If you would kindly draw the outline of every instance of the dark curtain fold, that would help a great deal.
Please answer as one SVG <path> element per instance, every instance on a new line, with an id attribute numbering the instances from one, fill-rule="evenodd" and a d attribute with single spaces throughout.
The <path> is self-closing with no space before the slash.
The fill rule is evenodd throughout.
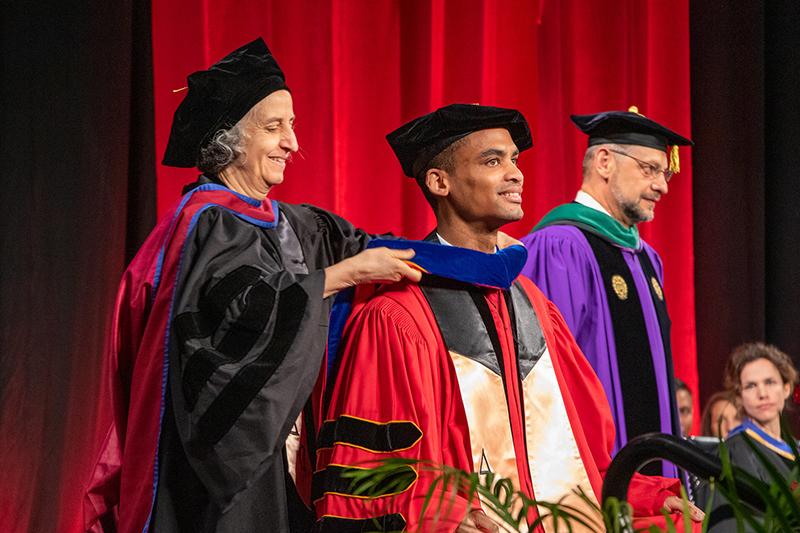
<path id="1" fill-rule="evenodd" d="M 800 364 L 800 314 L 797 310 L 800 299 L 800 273 L 794 260 L 800 257 L 800 210 L 797 193 L 800 186 L 800 52 L 800 2 L 783 0 L 765 2 L 765 44 L 764 48 L 765 64 L 765 205 L 766 311 L 765 316 L 766 338 L 792 355 L 796 364 Z"/>
<path id="2" fill-rule="evenodd" d="M 131 24 L 132 38 L 129 48 L 131 75 L 130 83 L 131 95 L 129 99 L 130 117 L 130 128 L 127 207 L 128 211 L 126 239 L 126 264 L 130 262 L 154 225 L 156 218 L 156 181 L 155 177 L 156 157 L 154 150 L 154 108 L 152 54 L 152 30 L 150 2 L 145 0 L 134 0 L 131 10 Z"/>
<path id="3" fill-rule="evenodd" d="M 794 262 L 800 255 L 800 210 L 797 206 L 796 194 L 800 161 L 800 99 L 796 96 L 800 81 L 800 3 L 792 0 L 771 0 L 767 2 L 735 2 L 728 0 L 700 0 L 691 2 L 692 110 L 694 157 L 695 268 L 698 363 L 703 399 L 722 387 L 724 365 L 731 350 L 740 343 L 759 339 L 774 343 L 792 356 L 797 366 L 800 362 L 800 315 L 796 308 L 800 298 L 800 276 Z"/>
<path id="4" fill-rule="evenodd" d="M 725 0 L 701 0 L 691 2 L 692 137 L 695 143 L 693 210 L 695 214 L 695 274 L 698 365 L 701 398 L 706 398 L 721 387 L 725 360 L 732 347 L 741 342 L 764 337 L 765 242 L 764 237 L 764 53 L 763 8 L 759 2 L 733 2 Z"/>
<path id="5" fill-rule="evenodd" d="M 152 131 L 152 97 L 149 2 L 87 0 L 83 2 L 15 2 L 4 5 L 0 25 L 2 131 L 0 145 L 4 189 L 0 195 L 0 459 L 0 531 L 74 531 L 78 525 L 80 496 L 90 460 L 104 337 L 118 280 L 126 262 L 155 222 L 155 182 Z"/>

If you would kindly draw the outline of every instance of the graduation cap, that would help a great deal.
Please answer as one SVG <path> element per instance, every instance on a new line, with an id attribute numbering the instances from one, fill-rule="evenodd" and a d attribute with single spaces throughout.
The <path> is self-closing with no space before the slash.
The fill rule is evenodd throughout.
<path id="1" fill-rule="evenodd" d="M 201 150 L 218 130 L 232 127 L 257 103 L 272 92 L 287 88 L 284 75 L 263 39 L 259 38 L 232 52 L 206 70 L 195 72 L 188 77 L 188 90 L 184 99 L 175 112 L 168 144 L 163 161 L 165 165 L 180 167 L 195 167 Z"/>
<path id="2" fill-rule="evenodd" d="M 385 136 L 401 164 L 403 171 L 407 176 L 416 178 L 439 153 L 458 140 L 477 131 L 496 128 L 504 128 L 508 130 L 517 148 L 521 151 L 531 148 L 533 144 L 529 126 L 523 115 L 517 110 L 473 104 L 451 104 L 409 122 Z"/>
<path id="3" fill-rule="evenodd" d="M 571 115 L 571 119 L 580 130 L 590 136 L 588 146 L 604 144 L 638 145 L 661 150 L 669 155 L 669 170 L 679 173 L 680 169 L 678 146 L 694 145 L 692 141 L 682 136 L 639 113 L 635 106 L 631 106 L 627 111 L 611 111 L 588 115 Z"/>

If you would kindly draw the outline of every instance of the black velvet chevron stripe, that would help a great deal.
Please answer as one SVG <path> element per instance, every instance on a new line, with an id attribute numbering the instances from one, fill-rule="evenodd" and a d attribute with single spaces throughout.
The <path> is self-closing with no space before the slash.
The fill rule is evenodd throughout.
<path id="1" fill-rule="evenodd" d="M 393 470 L 391 474 L 382 479 L 374 486 L 370 488 L 368 494 L 358 494 L 358 486 L 354 486 L 352 478 L 341 476 L 348 467 L 333 465 L 328 465 L 325 469 L 315 472 L 312 478 L 312 501 L 316 501 L 322 498 L 327 493 L 371 499 L 398 494 L 404 492 L 416 482 L 418 476 L 416 471 L 412 466 L 402 465 Z"/>
<path id="2" fill-rule="evenodd" d="M 326 516 L 317 521 L 312 531 L 314 533 L 355 533 L 378 532 L 395 532 L 404 531 L 406 527 L 406 521 L 400 513 L 393 513 L 372 518 L 360 519 L 352 519 L 340 517 Z"/>
<path id="3" fill-rule="evenodd" d="M 198 445 L 213 446 L 226 434 L 283 361 L 294 342 L 302 322 L 308 299 L 307 294 L 299 284 L 293 284 L 279 293 L 273 336 L 264 351 L 253 361 L 242 368 L 222 390 L 198 422 Z"/>
<path id="4" fill-rule="evenodd" d="M 218 328 L 231 302 L 243 291 L 258 280 L 262 273 L 259 269 L 246 265 L 237 268 L 214 285 L 198 302 L 199 312 L 184 312 L 175 317 L 173 328 L 180 342 L 185 342 L 192 339 L 208 337 Z"/>
<path id="5" fill-rule="evenodd" d="M 186 410 L 190 412 L 194 409 L 200 392 L 218 367 L 226 362 L 226 358 L 214 349 L 202 348 L 192 354 L 183 372 L 182 385 L 184 396 Z"/>
<path id="6" fill-rule="evenodd" d="M 201 299 L 200 306 L 201 310 L 219 320 L 223 317 L 231 301 L 247 287 L 256 282 L 263 274 L 261 270 L 255 267 L 247 265 L 243 265 L 228 274 L 220 281 L 215 284 L 208 292 L 205 298 Z"/>
<path id="7" fill-rule="evenodd" d="M 237 319 L 229 328 L 217 346 L 217 350 L 235 361 L 242 359 L 252 348 L 264 330 L 270 317 L 275 300 L 276 291 L 260 279 L 252 287 L 246 296 L 243 309 Z"/>
<path id="8" fill-rule="evenodd" d="M 187 410 L 193 410 L 200 391 L 220 365 L 239 361 L 251 350 L 266 326 L 274 304 L 275 290 L 259 279 L 253 284 L 244 301 L 242 312 L 220 341 L 211 348 L 201 348 L 189 356 L 184 369 L 182 382 Z M 184 313 L 177 318 L 184 320 L 175 324 L 180 338 L 185 341 L 192 338 L 199 338 L 213 335 L 214 330 L 204 332 L 199 326 L 192 331 L 191 327 L 200 325 L 199 317 L 209 316 L 199 311 L 199 313 Z M 238 293 L 225 292 L 234 299 L 247 289 L 247 285 L 240 285 Z M 208 327 L 217 318 L 221 319 L 221 315 L 210 320 L 206 318 L 205 323 Z M 237 283 L 246 279 L 244 275 L 238 274 Z M 219 327 L 219 323 L 213 324 L 214 328 Z M 222 302 L 216 301 L 215 307 Z"/>
<path id="9" fill-rule="evenodd" d="M 189 312 L 178 314 L 173 321 L 173 329 L 179 343 L 183 344 L 192 339 L 202 338 L 210 336 L 219 324 L 219 321 L 212 323 L 212 318 L 201 312 Z"/>
<path id="10" fill-rule="evenodd" d="M 390 452 L 408 449 L 418 442 L 422 435 L 420 429 L 410 421 L 399 422 L 379 423 L 343 415 L 336 420 L 323 422 L 319 435 L 318 448 L 330 448 L 336 443 L 350 445 L 376 452 Z"/>

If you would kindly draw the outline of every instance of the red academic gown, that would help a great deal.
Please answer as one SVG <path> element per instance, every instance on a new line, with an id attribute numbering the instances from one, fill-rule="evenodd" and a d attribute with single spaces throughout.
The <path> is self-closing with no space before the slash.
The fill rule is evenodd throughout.
<path id="1" fill-rule="evenodd" d="M 419 285 L 401 283 L 379 287 L 358 287 L 341 342 L 341 356 L 323 418 L 312 495 L 318 516 L 317 531 L 347 531 L 377 523 L 387 530 L 454 530 L 470 507 L 480 506 L 458 497 L 437 514 L 435 504 L 420 518 L 424 501 L 436 473 L 417 468 L 417 481 L 382 497 L 370 498 L 349 494 L 349 483 L 338 476 L 342 468 L 391 457 L 430 461 L 469 471 L 489 470 L 513 480 L 515 490 L 537 499 L 534 481 L 541 472 L 552 471 L 553 464 L 532 468 L 528 447 L 536 447 L 531 439 L 543 439 L 527 403 L 533 391 L 520 379 L 511 319 L 506 301 L 510 293 L 491 286 L 480 289 L 496 329 L 502 360 L 499 376 L 463 371 L 465 361 L 446 346 L 431 305 Z M 614 441 L 614 426 L 602 386 L 574 340 L 557 308 L 525 277 L 514 282 L 528 299 L 540 326 L 569 425 L 590 492 L 599 500 Z M 680 493 L 677 480 L 636 475 L 630 486 L 629 499 L 637 516 L 658 517 L 665 497 Z M 488 459 L 477 440 L 494 441 L 499 433 L 511 436 L 503 443 L 508 447 Z M 469 393 L 477 387 L 484 387 L 479 395 Z M 326 430 L 336 437 L 325 439 Z M 536 510 L 530 511 L 529 519 L 536 517 Z"/>

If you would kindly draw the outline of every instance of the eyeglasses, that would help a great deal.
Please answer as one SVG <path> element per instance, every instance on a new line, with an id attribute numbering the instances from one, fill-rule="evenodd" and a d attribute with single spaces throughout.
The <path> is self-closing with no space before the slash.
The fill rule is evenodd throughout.
<path id="1" fill-rule="evenodd" d="M 625 152 L 611 149 L 608 151 L 618 154 L 623 155 L 632 159 L 637 162 L 643 175 L 649 179 L 653 179 L 660 174 L 663 174 L 663 179 L 668 183 L 674 174 L 674 171 L 667 169 L 662 169 L 659 167 L 650 163 L 643 161 Z"/>

